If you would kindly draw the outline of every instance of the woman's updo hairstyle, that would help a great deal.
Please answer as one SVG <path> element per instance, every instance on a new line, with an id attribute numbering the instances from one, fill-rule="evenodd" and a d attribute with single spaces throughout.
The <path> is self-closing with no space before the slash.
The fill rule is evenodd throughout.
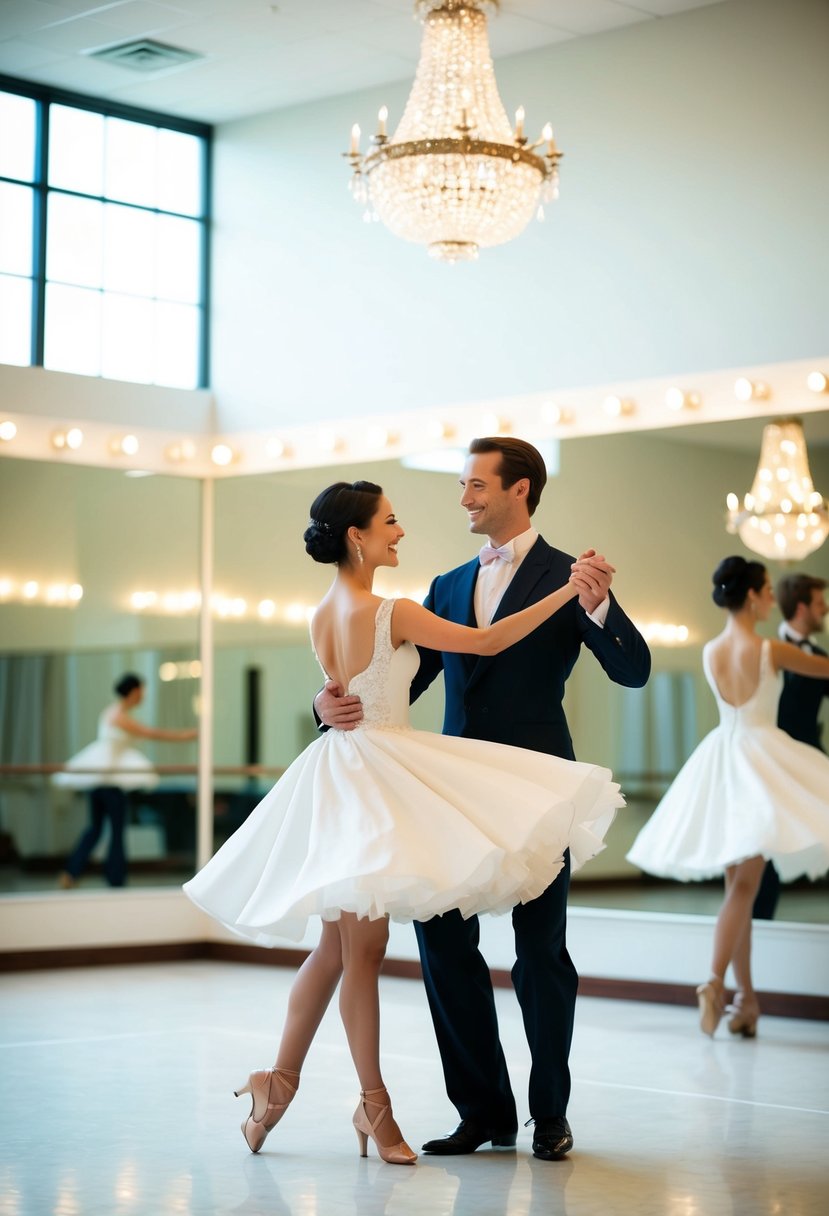
<path id="1" fill-rule="evenodd" d="M 303 536 L 307 553 L 316 561 L 325 564 L 339 564 L 348 558 L 346 534 L 349 527 L 366 528 L 378 510 L 379 502 L 383 492 L 380 486 L 366 481 L 357 481 L 353 483 L 338 482 L 323 490 L 312 503 L 310 511 L 310 522 Z"/>
<path id="2" fill-rule="evenodd" d="M 743 607 L 750 590 L 760 592 L 766 579 L 766 568 L 762 563 L 755 561 L 746 561 L 742 556 L 736 555 L 723 559 L 712 575 L 713 588 L 712 597 L 717 606 L 733 611 Z"/>
<path id="3" fill-rule="evenodd" d="M 122 698 L 126 697 L 137 688 L 142 687 L 144 682 L 140 677 L 132 673 L 126 673 L 118 680 L 114 686 L 114 690 L 117 695 Z"/>

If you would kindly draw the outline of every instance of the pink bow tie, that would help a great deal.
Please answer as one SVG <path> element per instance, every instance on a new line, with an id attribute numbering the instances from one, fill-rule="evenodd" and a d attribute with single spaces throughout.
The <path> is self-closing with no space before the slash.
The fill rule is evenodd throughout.
<path id="1" fill-rule="evenodd" d="M 479 556 L 479 560 L 482 567 L 498 560 L 511 564 L 514 560 L 514 552 L 512 544 L 509 541 L 506 545 L 499 547 L 494 547 L 487 543 L 481 550 Z"/>

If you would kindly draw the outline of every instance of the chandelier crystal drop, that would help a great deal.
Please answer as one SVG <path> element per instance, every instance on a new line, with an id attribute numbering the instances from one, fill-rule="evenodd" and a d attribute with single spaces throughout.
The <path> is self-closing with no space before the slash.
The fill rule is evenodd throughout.
<path id="1" fill-rule="evenodd" d="M 364 219 L 379 218 L 398 237 L 427 246 L 430 256 L 449 263 L 477 258 L 479 249 L 504 243 L 520 234 L 543 203 L 558 198 L 558 164 L 561 157 L 549 123 L 534 144 L 524 134 L 524 107 L 518 109 L 513 131 L 499 96 L 488 40 L 485 8 L 498 6 L 493 0 L 416 0 L 415 9 L 423 15 L 424 29 L 420 60 L 402 119 L 390 140 L 386 133 L 387 107 L 381 109 L 372 149 L 364 157 L 359 150 L 359 128 L 354 124 L 348 158 L 355 173 L 349 186 L 356 201 L 367 207 Z"/>
<path id="2" fill-rule="evenodd" d="M 829 536 L 829 507 L 821 494 L 815 490 L 809 468 L 807 451 L 801 421 L 795 418 L 781 418 L 767 425 L 764 429 L 759 463 L 750 492 L 745 495 L 741 505 L 735 494 L 728 494 L 727 531 L 738 534 L 745 545 L 765 558 L 786 561 L 801 560 L 819 548 Z"/>

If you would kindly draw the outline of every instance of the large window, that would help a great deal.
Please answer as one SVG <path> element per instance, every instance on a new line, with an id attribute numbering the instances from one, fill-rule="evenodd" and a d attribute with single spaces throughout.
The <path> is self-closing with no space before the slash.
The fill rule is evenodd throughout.
<path id="1" fill-rule="evenodd" d="M 207 265 L 210 128 L 201 125 L 49 91 L 0 77 L 0 362 L 42 366 L 54 370 L 186 388 L 204 386 L 207 381 Z"/>

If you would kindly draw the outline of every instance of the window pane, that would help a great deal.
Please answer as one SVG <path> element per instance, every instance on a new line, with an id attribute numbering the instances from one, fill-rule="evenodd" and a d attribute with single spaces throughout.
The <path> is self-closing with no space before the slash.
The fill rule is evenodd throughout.
<path id="1" fill-rule="evenodd" d="M 156 320 L 156 364 L 154 382 L 158 384 L 191 389 L 197 387 L 200 310 L 194 307 L 159 302 L 155 304 Z"/>
<path id="2" fill-rule="evenodd" d="M 104 136 L 104 117 L 99 114 L 60 105 L 51 105 L 50 110 L 49 133 L 49 184 L 66 189 L 96 195 L 103 194 Z"/>
<path id="3" fill-rule="evenodd" d="M 35 100 L 0 91 L 0 175 L 28 181 L 33 181 L 35 161 L 36 106 Z"/>
<path id="4" fill-rule="evenodd" d="M 0 362 L 28 366 L 31 361 L 31 329 L 32 325 L 31 308 L 31 280 L 0 275 Z"/>
<path id="5" fill-rule="evenodd" d="M 189 215 L 200 215 L 202 210 L 201 183 L 203 144 L 198 137 L 160 128 L 158 132 L 158 186 L 157 205 L 160 209 L 174 211 Z"/>
<path id="6" fill-rule="evenodd" d="M 197 222 L 166 216 L 159 216 L 157 234 L 157 279 L 156 294 L 161 298 L 196 304 L 200 297 L 200 226 Z"/>
<path id="7" fill-rule="evenodd" d="M 105 196 L 147 206 L 154 206 L 156 194 L 156 153 L 157 129 L 149 125 L 118 119 L 108 118 L 106 124 Z"/>
<path id="8" fill-rule="evenodd" d="M 96 376 L 100 374 L 101 314 L 102 293 L 58 284 L 47 284 L 46 292 L 45 339 L 44 366 L 49 369 Z"/>
<path id="9" fill-rule="evenodd" d="M 118 292 L 147 296 L 154 295 L 155 273 L 156 213 L 105 203 L 104 208 L 105 247 L 104 258 L 104 287 Z"/>
<path id="10" fill-rule="evenodd" d="M 101 374 L 110 378 L 148 383 L 152 382 L 154 359 L 154 305 L 151 300 L 121 295 L 105 294 L 103 298 L 103 312 Z"/>
<path id="11" fill-rule="evenodd" d="M 0 182 L 0 271 L 29 276 L 33 271 L 32 226 L 33 192 L 30 188 Z"/>
<path id="12" fill-rule="evenodd" d="M 49 196 L 47 239 L 47 278 L 73 284 L 97 287 L 102 286 L 103 262 L 103 203 L 54 193 Z"/>

